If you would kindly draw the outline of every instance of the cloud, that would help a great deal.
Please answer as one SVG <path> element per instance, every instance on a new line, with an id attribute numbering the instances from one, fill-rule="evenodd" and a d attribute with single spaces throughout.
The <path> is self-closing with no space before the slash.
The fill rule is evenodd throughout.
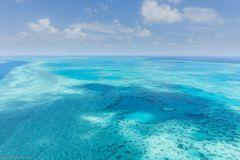
<path id="1" fill-rule="evenodd" d="M 22 31 L 17 34 L 17 38 L 24 40 L 23 39 L 37 43 L 38 41 L 42 41 L 49 42 L 67 41 L 71 40 L 71 42 L 76 41 L 76 42 L 85 41 L 98 42 L 96 43 L 106 42 L 110 40 L 123 41 L 130 41 L 137 38 L 141 38 L 141 39 L 150 37 L 152 35 L 151 31 L 147 29 L 140 26 L 128 27 L 121 24 L 118 20 L 114 20 L 110 23 L 101 23 L 96 21 L 94 22 L 84 22 L 72 24 L 62 29 L 59 29 L 51 24 L 51 21 L 47 18 L 37 20 L 39 21 L 32 23 L 28 23 L 29 31 Z"/>
<path id="2" fill-rule="evenodd" d="M 190 22 L 199 23 L 222 23 L 223 21 L 223 19 L 219 16 L 215 10 L 207 8 L 200 8 L 192 7 L 188 7 L 183 9 L 183 17 L 186 19 L 192 21 Z"/>
<path id="3" fill-rule="evenodd" d="M 115 30 L 112 24 L 103 24 L 96 21 L 94 22 L 86 23 L 84 22 L 71 25 L 73 27 L 78 27 L 82 29 L 83 30 L 91 32 L 95 32 L 102 33 L 111 34 L 115 33 Z"/>
<path id="4" fill-rule="evenodd" d="M 45 19 L 40 19 L 36 22 L 38 23 L 30 23 L 29 26 L 32 31 L 36 32 L 49 33 L 54 34 L 52 33 L 57 33 L 59 30 L 51 25 L 51 23 L 49 19 L 47 18 L 43 18 Z"/>
<path id="5" fill-rule="evenodd" d="M 118 20 L 113 20 L 113 22 L 109 24 L 104 24 L 96 21 L 91 23 L 78 23 L 71 26 L 73 28 L 81 28 L 81 30 L 85 32 L 95 34 L 93 33 L 108 34 L 113 34 L 117 35 L 118 34 L 135 36 L 137 35 L 138 37 L 145 38 L 151 36 L 151 32 L 148 30 L 139 26 L 135 27 L 126 27 L 121 24 Z"/>
<path id="6" fill-rule="evenodd" d="M 169 23 L 178 22 L 182 21 L 182 19 L 181 15 L 177 9 L 173 9 L 169 6 L 164 4 L 160 5 L 156 0 L 144 0 L 142 5 L 141 12 L 142 16 L 143 14 L 144 20 L 148 23 Z"/>
<path id="7" fill-rule="evenodd" d="M 154 23 L 173 23 L 180 22 L 184 20 L 187 20 L 194 23 L 209 23 L 220 24 L 224 22 L 224 21 L 218 14 L 214 9 L 207 8 L 187 7 L 180 11 L 175 8 L 171 8 L 169 5 L 163 4 L 159 4 L 157 0 L 144 0 L 142 4 L 141 13 L 143 15 L 144 19 L 145 22 L 153 24 Z M 179 3 L 182 1 L 180 0 L 161 0 L 167 2 Z"/>
<path id="8" fill-rule="evenodd" d="M 107 12 L 109 10 L 109 6 L 105 4 L 102 3 L 100 4 L 95 8 L 92 8 L 88 7 L 85 12 L 87 13 L 89 17 L 93 17 L 96 13 L 97 14 L 101 12 Z"/>
<path id="9" fill-rule="evenodd" d="M 137 34 L 138 34 L 139 37 L 144 38 L 149 37 L 153 34 L 148 30 L 146 29 L 143 29 L 139 30 Z"/>
<path id="10" fill-rule="evenodd" d="M 66 38 L 73 39 L 77 39 L 84 40 L 86 38 L 87 34 L 83 32 L 81 28 L 79 27 L 69 27 L 71 28 L 67 28 L 64 30 L 64 34 Z"/>
<path id="11" fill-rule="evenodd" d="M 177 4 L 182 2 L 182 0 L 168 0 L 166 1 L 171 2 Z"/>
<path id="12" fill-rule="evenodd" d="M 97 13 L 98 13 L 98 10 L 94 8 L 88 8 L 87 7 L 86 12 L 88 15 L 89 16 L 91 17 Z"/>

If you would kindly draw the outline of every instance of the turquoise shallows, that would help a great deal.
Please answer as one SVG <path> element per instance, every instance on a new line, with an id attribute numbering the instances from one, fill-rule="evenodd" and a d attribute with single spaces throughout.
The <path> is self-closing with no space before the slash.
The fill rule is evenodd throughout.
<path id="1" fill-rule="evenodd" d="M 240 154 L 240 63 L 212 57 L 207 58 L 181 57 L 73 57 L 51 58 L 43 57 L 41 58 L 11 58 L 11 61 L 0 58 L 0 159 L 12 157 L 25 159 L 44 160 L 103 160 L 107 159 L 126 160 L 160 160 L 167 159 L 172 160 L 179 159 L 183 160 L 202 159 L 217 160 L 230 159 L 237 160 Z"/>

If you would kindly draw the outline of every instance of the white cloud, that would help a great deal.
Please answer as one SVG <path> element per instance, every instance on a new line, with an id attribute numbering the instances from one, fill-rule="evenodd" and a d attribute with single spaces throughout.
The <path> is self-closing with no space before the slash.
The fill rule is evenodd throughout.
<path id="1" fill-rule="evenodd" d="M 64 34 L 66 38 L 73 39 L 77 39 L 84 40 L 86 38 L 87 34 L 83 32 L 81 28 L 79 27 L 69 27 L 71 28 L 67 28 L 64 30 Z"/>
<path id="2" fill-rule="evenodd" d="M 182 0 L 168 0 L 166 1 L 171 2 L 177 4 L 182 2 Z"/>
<path id="3" fill-rule="evenodd" d="M 84 22 L 82 23 L 73 24 L 72 27 L 78 27 L 85 31 L 96 32 L 109 34 L 113 34 L 115 32 L 112 25 L 111 24 L 109 25 L 100 23 L 96 21 L 97 22 L 85 23 Z"/>
<path id="4" fill-rule="evenodd" d="M 222 23 L 223 21 L 223 19 L 219 16 L 215 10 L 206 8 L 201 8 L 191 7 L 187 7 L 189 8 L 184 8 L 183 11 L 183 17 L 191 21 L 191 22 L 198 23 Z"/>
<path id="5" fill-rule="evenodd" d="M 36 22 L 38 23 L 30 23 L 29 26 L 32 31 L 36 32 L 49 33 L 54 34 L 52 33 L 57 33 L 59 30 L 53 26 L 51 24 L 50 20 L 47 18 L 43 19 L 40 19 Z"/>
<path id="6" fill-rule="evenodd" d="M 194 23 L 209 23 L 220 24 L 224 22 L 224 21 L 218 14 L 214 9 L 207 8 L 187 7 L 180 11 L 174 8 L 172 8 L 168 5 L 164 4 L 159 4 L 157 0 L 144 0 L 142 4 L 141 13 L 143 15 L 145 22 L 150 23 L 169 23 L 180 22 L 183 20 L 188 20 Z M 180 0 L 160 0 L 163 1 L 168 2 L 179 3 L 182 1 Z"/>
<path id="7" fill-rule="evenodd" d="M 96 43 L 106 42 L 110 40 L 125 41 L 130 41 L 137 38 L 146 38 L 151 36 L 153 34 L 149 30 L 140 26 L 128 27 L 123 25 L 117 20 L 113 20 L 112 23 L 101 23 L 96 21 L 88 23 L 84 22 L 69 25 L 61 30 L 53 26 L 48 18 L 43 18 L 34 23 L 28 23 L 29 31 L 24 31 L 17 34 L 17 39 L 25 39 L 28 41 L 33 41 L 37 43 L 37 41 L 47 41 L 52 42 L 73 40 L 70 42 L 77 41 L 75 42 L 85 41 L 98 42 Z"/>
<path id="8" fill-rule="evenodd" d="M 88 8 L 87 7 L 86 12 L 88 15 L 89 16 L 91 17 L 97 13 L 98 13 L 98 10 L 94 8 Z"/>
<path id="9" fill-rule="evenodd" d="M 143 29 L 139 30 L 137 34 L 138 34 L 139 37 L 144 38 L 149 37 L 153 34 L 148 30 L 146 29 Z"/>
<path id="10" fill-rule="evenodd" d="M 134 28 L 126 27 L 121 24 L 120 23 L 118 20 L 114 20 L 112 24 L 112 28 L 117 32 L 127 34 L 135 33 L 135 29 Z"/>
<path id="11" fill-rule="evenodd" d="M 100 4 L 95 8 L 90 8 L 90 7 L 86 9 L 86 13 L 89 14 L 87 15 L 91 17 L 101 12 L 107 12 L 109 10 L 109 6 L 105 4 L 102 3 Z"/>
<path id="12" fill-rule="evenodd" d="M 182 19 L 181 15 L 177 9 L 173 9 L 169 6 L 164 4 L 160 5 L 156 0 L 144 0 L 142 6 L 141 10 L 141 14 L 142 14 L 146 22 L 151 23 L 169 23 L 178 22 L 182 20 Z"/>
<path id="13" fill-rule="evenodd" d="M 98 22 L 88 23 L 80 23 L 72 25 L 73 29 L 75 27 L 81 28 L 81 30 L 88 33 L 92 33 L 111 34 L 118 34 L 135 36 L 136 34 L 138 37 L 145 38 L 151 36 L 151 32 L 148 30 L 144 28 L 138 27 L 140 26 L 134 27 L 126 27 L 121 24 L 118 20 L 114 20 L 112 23 L 108 24 L 103 24 Z"/>

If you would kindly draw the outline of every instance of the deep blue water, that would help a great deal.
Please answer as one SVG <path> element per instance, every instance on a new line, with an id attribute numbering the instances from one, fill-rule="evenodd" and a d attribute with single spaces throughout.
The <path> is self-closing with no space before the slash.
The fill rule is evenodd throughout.
<path id="1" fill-rule="evenodd" d="M 18 66 L 20 66 L 27 63 L 28 62 L 22 61 L 5 61 L 7 62 L 0 63 L 0 79 L 4 78 L 4 76 L 8 73 L 14 68 Z"/>
<path id="2" fill-rule="evenodd" d="M 240 155 L 240 65 L 235 58 L 193 57 L 71 57 L 53 58 L 43 57 L 41 58 L 26 58 L 27 63 L 22 63 L 18 60 L 10 62 L 0 63 L 0 73 L 4 73 L 0 83 L 0 157 L 43 160 L 47 159 L 56 160 L 66 159 L 95 160 L 105 159 L 140 160 L 167 159 L 171 160 L 180 159 L 230 159 L 237 160 Z"/>

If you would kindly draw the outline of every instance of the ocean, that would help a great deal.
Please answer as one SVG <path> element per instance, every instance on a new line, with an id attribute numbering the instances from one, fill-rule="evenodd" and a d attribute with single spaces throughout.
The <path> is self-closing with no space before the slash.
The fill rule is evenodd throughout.
<path id="1" fill-rule="evenodd" d="M 105 160 L 109 159 L 124 160 L 173 160 L 177 159 L 184 160 L 196 159 L 207 160 L 219 160 L 228 159 L 237 160 L 240 156 L 240 58 L 214 57 L 15 57 L 1 57 L 0 62 L 0 159 L 66 160 Z"/>

